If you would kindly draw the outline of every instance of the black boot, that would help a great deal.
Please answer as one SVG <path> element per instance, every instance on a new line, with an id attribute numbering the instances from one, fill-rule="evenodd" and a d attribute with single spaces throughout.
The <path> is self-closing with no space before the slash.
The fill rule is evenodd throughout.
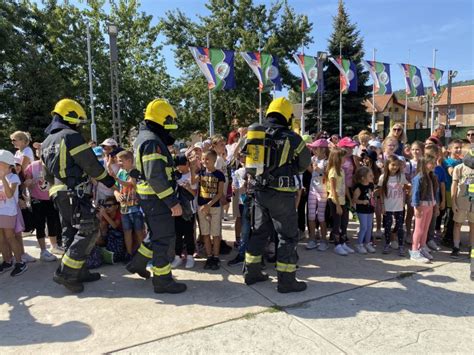
<path id="1" fill-rule="evenodd" d="M 306 282 L 300 282 L 296 280 L 296 272 L 278 272 L 278 284 L 277 291 L 281 293 L 300 292 L 306 290 L 307 286 Z"/>
<path id="2" fill-rule="evenodd" d="M 91 273 L 88 268 L 84 265 L 81 269 L 79 276 L 79 281 L 82 282 L 93 282 L 101 279 L 101 274 L 99 273 Z"/>
<path id="3" fill-rule="evenodd" d="M 73 293 L 79 293 L 83 292 L 84 288 L 83 284 L 76 278 L 68 277 L 68 276 L 64 274 L 58 269 L 55 273 L 53 277 L 53 281 L 65 287 L 70 291 Z"/>
<path id="4" fill-rule="evenodd" d="M 181 293 L 187 290 L 187 286 L 183 283 L 177 283 L 172 277 L 171 273 L 161 276 L 154 276 L 152 280 L 154 288 L 154 293 L 167 293 L 174 294 Z"/>
<path id="5" fill-rule="evenodd" d="M 262 272 L 262 265 L 259 263 L 251 263 L 249 264 L 245 264 L 244 273 L 244 278 L 246 285 L 250 285 L 254 284 L 258 282 L 262 282 L 268 280 L 269 278 L 268 274 Z"/>
<path id="6" fill-rule="evenodd" d="M 150 273 L 146 268 L 148 263 L 151 259 L 146 257 L 139 252 L 137 252 L 133 257 L 131 261 L 126 265 L 126 269 L 131 273 L 136 273 L 143 278 L 148 279 L 151 277 Z"/>

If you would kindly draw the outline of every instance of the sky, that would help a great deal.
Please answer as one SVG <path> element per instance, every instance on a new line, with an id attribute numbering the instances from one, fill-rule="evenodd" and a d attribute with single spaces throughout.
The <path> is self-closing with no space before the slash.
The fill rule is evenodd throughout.
<path id="1" fill-rule="evenodd" d="M 470 0 L 346 0 L 345 3 L 351 22 L 356 24 L 364 41 L 365 59 L 372 59 L 373 49 L 376 48 L 376 60 L 391 64 L 392 89 L 396 90 L 404 88 L 403 74 L 396 63 L 409 63 L 419 66 L 423 74 L 424 85 L 429 86 L 428 79 L 422 68 L 433 65 L 433 49 L 437 49 L 436 60 L 436 67 L 443 70 L 456 70 L 458 74 L 454 81 L 474 79 L 474 1 Z M 305 54 L 314 54 L 318 51 L 327 49 L 327 41 L 332 31 L 333 16 L 337 13 L 338 0 L 288 0 L 288 4 L 299 14 L 306 14 L 313 25 L 312 33 L 313 43 L 305 50 Z M 207 1 L 199 0 L 141 0 L 141 10 L 152 15 L 155 24 L 168 10 L 181 9 L 189 18 L 196 19 L 198 15 L 208 15 L 209 12 L 204 5 Z M 163 51 L 169 73 L 177 78 L 181 73 L 175 66 L 172 48 L 168 46 Z M 299 71 L 296 65 L 291 65 L 290 68 L 294 74 L 299 75 Z M 258 4 L 262 3 L 270 5 L 271 1 L 253 0 Z M 447 83 L 446 75 L 444 75 L 442 83 Z"/>

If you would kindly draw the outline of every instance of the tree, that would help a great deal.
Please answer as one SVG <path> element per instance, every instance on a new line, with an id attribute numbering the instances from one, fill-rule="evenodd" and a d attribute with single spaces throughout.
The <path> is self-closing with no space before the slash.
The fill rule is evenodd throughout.
<path id="1" fill-rule="evenodd" d="M 287 64 L 293 54 L 302 43 L 307 44 L 312 40 L 309 35 L 312 26 L 305 15 L 298 15 L 284 2 L 278 2 L 268 8 L 264 5 L 255 5 L 252 0 L 210 0 L 206 5 L 210 15 L 200 17 L 197 23 L 187 18 L 181 10 L 169 11 L 161 21 L 162 29 L 167 38 L 167 44 L 174 45 L 177 67 L 185 73 L 179 80 L 180 85 L 176 88 L 175 95 L 180 100 L 175 102 L 179 107 L 180 135 L 185 136 L 191 132 L 208 126 L 209 111 L 207 83 L 195 64 L 188 46 L 206 46 L 206 35 L 209 34 L 212 48 L 235 49 L 236 53 L 235 68 L 236 89 L 228 92 L 213 92 L 213 106 L 216 132 L 226 133 L 229 129 L 232 120 L 238 117 L 240 124 L 246 125 L 258 120 L 258 81 L 242 58 L 238 55 L 239 51 L 257 50 L 260 36 L 263 51 L 279 56 L 283 84 L 288 87 L 297 87 L 300 81 L 290 73 Z M 271 96 L 266 92 L 263 96 L 263 107 L 270 102 Z"/>
<path id="2" fill-rule="evenodd" d="M 350 60 L 356 63 L 357 67 L 358 85 L 357 92 L 351 92 L 342 95 L 343 99 L 343 135 L 354 135 L 363 129 L 367 129 L 370 121 L 370 114 L 366 112 L 363 101 L 368 98 L 368 94 L 372 88 L 366 85 L 368 78 L 368 72 L 364 71 L 360 60 L 364 57 L 363 45 L 363 41 L 358 30 L 356 29 L 356 25 L 351 23 L 342 0 L 339 1 L 338 14 L 333 19 L 334 30 L 328 42 L 328 51 L 330 56 L 334 57 L 338 57 L 341 49 L 342 57 Z M 340 88 L 339 71 L 333 64 L 327 62 L 324 66 L 323 122 L 323 129 L 336 133 L 338 132 L 339 122 L 339 92 Z M 310 109 L 308 125 L 311 132 L 316 131 L 317 104 L 316 93 L 307 104 L 306 107 Z"/>

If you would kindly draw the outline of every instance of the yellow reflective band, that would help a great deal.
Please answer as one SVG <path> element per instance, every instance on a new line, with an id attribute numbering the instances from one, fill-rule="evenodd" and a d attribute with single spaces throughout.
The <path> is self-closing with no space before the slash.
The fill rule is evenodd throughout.
<path id="1" fill-rule="evenodd" d="M 70 154 L 73 156 L 78 154 L 83 151 L 89 148 L 89 145 L 85 143 L 84 143 L 75 148 L 70 150 Z"/>
<path id="2" fill-rule="evenodd" d="M 107 175 L 107 171 L 105 169 L 100 175 L 95 178 L 96 180 L 100 180 L 104 179 Z"/>
<path id="3" fill-rule="evenodd" d="M 167 160 L 166 156 L 163 155 L 158 153 L 151 153 L 153 154 L 148 154 L 143 156 L 142 158 L 142 162 L 144 162 L 156 160 L 162 160 L 166 162 L 167 162 Z"/>
<path id="4" fill-rule="evenodd" d="M 161 268 L 153 266 L 152 269 L 154 275 L 157 276 L 161 276 L 166 275 L 170 273 L 171 273 L 171 266 L 172 265 L 168 264 Z"/>
<path id="5" fill-rule="evenodd" d="M 271 188 L 278 191 L 283 192 L 295 192 L 297 191 L 297 187 L 282 187 L 284 188 L 272 187 L 270 185 L 270 189 Z"/>
<path id="6" fill-rule="evenodd" d="M 57 193 L 57 192 L 62 191 L 66 191 L 67 189 L 66 185 L 62 184 L 57 184 L 59 185 L 53 185 L 49 190 L 49 195 L 50 197 Z"/>
<path id="7" fill-rule="evenodd" d="M 139 183 L 136 190 L 138 194 L 143 195 L 154 195 L 156 194 L 152 187 L 147 184 L 149 183 L 144 182 L 143 183 Z"/>
<path id="8" fill-rule="evenodd" d="M 136 166 L 139 171 L 142 172 L 142 167 L 141 156 L 140 151 L 138 146 L 136 160 L 136 165 L 138 166 Z"/>
<path id="9" fill-rule="evenodd" d="M 149 259 L 151 259 L 153 254 L 152 250 L 148 249 L 144 244 L 141 244 L 138 250 L 139 253 L 145 257 Z"/>
<path id="10" fill-rule="evenodd" d="M 474 262 L 474 249 L 471 249 L 471 251 L 470 256 L 472 260 L 470 261 L 473 262 Z"/>
<path id="11" fill-rule="evenodd" d="M 158 198 L 163 199 L 173 194 L 173 190 L 170 186 L 169 188 L 160 193 L 157 194 Z"/>
<path id="12" fill-rule="evenodd" d="M 66 176 L 66 170 L 65 172 L 66 166 L 66 153 L 67 155 L 66 146 L 64 140 L 65 139 L 62 139 L 60 144 L 60 148 L 59 167 L 59 174 L 61 178 L 65 178 Z"/>
<path id="13" fill-rule="evenodd" d="M 172 179 L 174 168 L 170 167 L 166 167 L 165 169 L 168 180 L 170 181 L 174 180 Z"/>
<path id="14" fill-rule="evenodd" d="M 277 261 L 276 266 L 277 271 L 282 272 L 295 272 L 296 270 L 296 265 L 294 264 L 289 264 L 278 262 Z"/>
<path id="15" fill-rule="evenodd" d="M 280 167 L 286 163 L 287 163 L 288 159 L 288 156 L 290 147 L 290 143 L 288 139 L 286 139 L 284 145 L 282 153 L 279 164 L 279 168 Z"/>
<path id="16" fill-rule="evenodd" d="M 73 259 L 67 255 L 65 254 L 64 254 L 62 259 L 62 263 L 70 268 L 77 269 L 81 269 L 85 262 L 84 260 L 82 261 L 80 261 Z"/>
<path id="17" fill-rule="evenodd" d="M 301 141 L 301 142 L 298 147 L 297 147 L 295 151 L 295 155 L 299 154 L 303 150 L 305 146 L 305 142 L 303 141 Z"/>
<path id="18" fill-rule="evenodd" d="M 261 263 L 262 259 L 262 255 L 254 256 L 248 253 L 245 253 L 245 263 L 250 264 L 257 263 Z"/>

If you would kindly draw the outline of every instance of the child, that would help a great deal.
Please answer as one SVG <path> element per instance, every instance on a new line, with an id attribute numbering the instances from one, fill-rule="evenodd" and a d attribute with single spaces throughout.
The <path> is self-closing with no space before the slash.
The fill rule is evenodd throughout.
<path id="1" fill-rule="evenodd" d="M 205 169 L 200 172 L 199 179 L 198 213 L 200 232 L 203 239 L 206 252 L 208 257 L 204 267 L 206 269 L 218 270 L 220 266 L 219 253 L 220 255 L 221 227 L 221 206 L 220 201 L 224 192 L 224 187 L 225 177 L 223 173 L 216 169 L 215 165 L 217 158 L 217 154 L 213 149 L 203 154 L 202 164 Z M 212 245 L 210 238 L 212 235 Z"/>
<path id="2" fill-rule="evenodd" d="M 113 253 L 113 262 L 122 261 L 126 260 L 126 250 L 124 240 L 124 235 L 122 225 L 122 218 L 119 207 L 120 205 L 114 196 L 107 197 L 103 205 L 99 208 L 100 220 L 100 227 L 101 237 L 97 244 L 106 247 L 107 250 Z"/>
<path id="3" fill-rule="evenodd" d="M 175 233 L 176 237 L 175 248 L 175 256 L 171 266 L 172 268 L 176 268 L 182 264 L 183 260 L 182 261 L 183 246 L 186 245 L 186 261 L 185 268 L 190 269 L 194 267 L 195 263 L 193 256 L 195 249 L 194 233 L 195 217 L 195 208 L 193 200 L 190 205 L 191 209 L 190 214 L 186 216 L 175 217 Z M 175 158 L 175 165 L 180 176 L 176 183 L 181 187 L 185 189 L 193 196 L 195 196 L 197 191 L 197 185 L 194 180 L 190 169 L 190 165 L 187 159 L 184 155 L 180 155 Z"/>
<path id="4" fill-rule="evenodd" d="M 327 170 L 327 175 L 326 182 L 327 180 L 328 203 L 333 224 L 333 227 L 331 233 L 333 235 L 335 243 L 335 253 L 342 256 L 346 256 L 350 253 L 355 253 L 352 249 L 347 246 L 345 238 L 341 233 L 341 228 L 346 222 L 343 218 L 347 219 L 348 215 L 345 210 L 347 209 L 346 204 L 346 198 L 349 194 L 345 184 L 345 176 L 342 167 L 343 158 L 345 157 L 346 151 L 339 148 L 332 148 L 329 156 Z"/>
<path id="5" fill-rule="evenodd" d="M 474 244 L 474 149 L 470 148 L 466 153 L 462 164 L 458 165 L 454 168 L 452 176 L 453 178 L 451 189 L 452 203 L 454 225 L 453 238 L 454 246 L 451 255 L 452 258 L 458 258 L 460 255 L 460 230 L 463 223 L 467 219 L 470 231 L 469 233 L 470 237 L 471 249 Z"/>
<path id="6" fill-rule="evenodd" d="M 136 180 L 130 176 L 130 171 L 134 169 L 133 152 L 123 150 L 117 154 L 117 160 L 120 168 L 116 176 L 117 186 L 119 190 L 114 191 L 115 199 L 120 202 L 121 221 L 123 228 L 124 238 L 127 254 L 127 258 L 130 258 L 138 247 L 139 247 L 145 236 L 144 218 L 139 206 L 136 191 Z"/>
<path id="7" fill-rule="evenodd" d="M 408 185 L 402 166 L 404 163 L 396 155 L 391 155 L 386 158 L 384 168 L 384 172 L 380 177 L 378 185 L 381 187 L 380 194 L 382 205 L 382 210 L 384 217 L 383 222 L 384 226 L 385 244 L 383 250 L 383 254 L 388 254 L 390 251 L 390 240 L 392 223 L 392 219 L 395 218 L 395 228 L 397 232 L 398 242 L 398 250 L 400 256 L 405 256 L 405 251 L 403 246 L 404 236 L 403 228 L 405 195 L 405 190 Z"/>
<path id="8" fill-rule="evenodd" d="M 410 147 L 410 151 L 411 159 L 406 161 L 405 170 L 405 174 L 407 181 L 411 183 L 412 180 L 417 173 L 417 164 L 419 159 L 423 157 L 423 153 L 424 147 L 422 143 L 418 141 L 414 141 Z M 410 196 L 408 196 L 405 222 L 406 230 L 406 238 L 407 242 L 411 240 L 411 236 L 413 217 L 414 210 L 410 202 Z"/>
<path id="9" fill-rule="evenodd" d="M 226 145 L 226 141 L 224 137 L 220 135 L 216 135 L 212 137 L 212 149 L 216 152 L 217 156 L 215 164 L 215 168 L 223 173 L 225 178 L 223 194 L 221 198 L 220 204 L 222 207 L 224 212 L 223 217 L 224 221 L 228 221 L 228 210 L 230 205 L 229 203 L 231 199 L 231 191 L 229 191 L 229 177 L 226 160 L 227 156 Z"/>
<path id="10" fill-rule="evenodd" d="M 426 246 L 427 236 L 433 213 L 434 208 L 436 205 L 435 194 L 438 188 L 437 180 L 433 172 L 436 165 L 436 157 L 431 156 L 427 156 L 418 160 L 418 174 L 413 178 L 412 187 L 412 206 L 414 207 L 415 223 L 415 227 L 413 235 L 412 247 L 410 251 L 410 259 L 415 261 L 427 263 L 433 258 Z"/>
<path id="11" fill-rule="evenodd" d="M 326 240 L 327 228 L 325 221 L 325 215 L 327 199 L 327 193 L 326 182 L 324 178 L 328 162 L 329 151 L 327 139 L 319 139 L 307 146 L 312 149 L 314 155 L 312 158 L 312 174 L 308 197 L 308 209 L 309 241 L 305 249 L 311 249 L 318 248 L 318 250 L 323 251 L 328 250 L 328 244 Z M 320 227 L 320 235 L 321 241 L 318 246 L 315 233 L 316 229 L 316 214 Z"/>
<path id="12" fill-rule="evenodd" d="M 376 249 L 372 246 L 371 239 L 372 235 L 373 219 L 375 209 L 374 190 L 374 176 L 372 170 L 367 167 L 361 167 L 357 169 L 354 179 L 355 183 L 354 189 L 353 202 L 356 206 L 356 210 L 360 224 L 358 238 L 358 244 L 356 248 L 356 251 L 361 254 L 367 254 L 367 252 L 374 253 Z"/>
<path id="13" fill-rule="evenodd" d="M 22 246 L 15 234 L 15 228 L 18 209 L 18 188 L 20 181 L 18 175 L 12 173 L 12 168 L 15 163 L 13 154 L 5 150 L 0 150 L 0 245 L 2 248 L 3 262 L 0 266 L 0 274 L 13 268 L 10 274 L 12 276 L 18 276 L 25 272 L 28 267 L 26 262 L 22 261 Z M 11 252 L 12 251 L 16 261 L 14 267 Z"/>

